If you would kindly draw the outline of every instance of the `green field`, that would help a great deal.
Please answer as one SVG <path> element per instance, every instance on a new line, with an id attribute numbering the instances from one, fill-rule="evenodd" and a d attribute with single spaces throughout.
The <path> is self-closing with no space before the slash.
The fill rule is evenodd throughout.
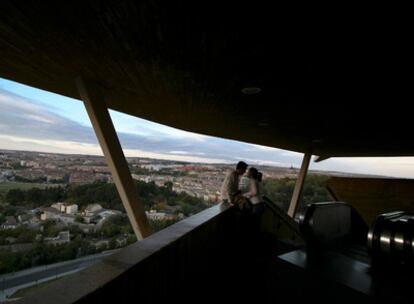
<path id="1" fill-rule="evenodd" d="M 59 184 L 46 184 L 30 183 L 10 182 L 0 182 L 0 192 L 7 192 L 8 190 L 15 189 L 27 190 L 33 188 L 38 188 L 43 189 L 47 187 L 53 187 L 62 186 Z"/>

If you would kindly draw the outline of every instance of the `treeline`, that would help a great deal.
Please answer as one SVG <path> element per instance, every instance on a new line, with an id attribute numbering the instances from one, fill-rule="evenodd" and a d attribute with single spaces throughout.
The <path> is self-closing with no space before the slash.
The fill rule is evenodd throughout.
<path id="1" fill-rule="evenodd" d="M 103 182 L 94 182 L 94 183 L 82 185 L 72 185 L 64 187 L 51 187 L 43 189 L 35 188 L 27 190 L 13 189 L 8 191 L 4 196 L 0 197 L 0 202 L 9 204 L 13 206 L 30 208 L 31 209 L 38 207 L 45 207 L 51 204 L 59 201 L 64 202 L 78 204 L 81 209 L 92 203 L 96 203 L 101 204 L 103 208 L 109 209 L 120 210 L 124 209 L 117 191 L 115 185 Z M 168 182 L 162 187 L 157 186 L 154 182 L 147 183 L 140 181 L 135 181 L 136 188 L 138 192 L 139 200 L 143 203 L 146 210 L 153 208 L 155 205 L 174 206 L 180 206 L 183 214 L 187 216 L 199 212 L 207 207 L 206 202 L 201 199 L 193 197 L 185 193 L 177 193 L 172 190 L 172 183 Z"/>
<path id="2" fill-rule="evenodd" d="M 291 200 L 296 181 L 296 179 L 288 178 L 283 178 L 281 179 L 276 179 L 264 180 L 262 185 L 263 193 L 282 208 L 287 211 Z M 306 177 L 299 208 L 302 208 L 308 204 L 318 202 L 331 201 L 332 199 L 326 189 L 326 183 L 330 176 L 322 175 L 310 174 Z"/>
<path id="3" fill-rule="evenodd" d="M 60 201 L 64 201 L 67 197 L 67 189 L 63 187 L 48 187 L 44 189 L 32 188 L 28 190 L 14 189 L 9 190 L 4 196 L 0 198 L 3 203 L 7 203 L 14 206 L 30 208 L 32 209 L 38 207 L 46 206 L 52 203 Z"/>

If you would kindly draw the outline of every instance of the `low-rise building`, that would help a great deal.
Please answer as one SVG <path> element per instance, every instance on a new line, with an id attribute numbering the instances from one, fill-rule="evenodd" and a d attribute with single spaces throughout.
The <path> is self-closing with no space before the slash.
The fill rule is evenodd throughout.
<path id="1" fill-rule="evenodd" d="M 49 207 L 45 207 L 47 208 L 42 208 L 41 220 L 44 221 L 52 219 L 58 219 L 61 213 L 60 211 L 59 211 L 55 208 Z"/>
<path id="2" fill-rule="evenodd" d="M 165 213 L 166 212 L 158 212 L 155 210 L 149 210 L 151 211 L 146 211 L 147 218 L 153 220 L 165 220 L 174 219 L 175 217 L 174 215 Z"/>
<path id="3" fill-rule="evenodd" d="M 102 239 L 104 240 L 100 240 L 93 242 L 91 242 L 91 245 L 95 246 L 95 247 L 97 250 L 102 249 L 108 249 L 109 245 L 110 239 Z"/>
<path id="4" fill-rule="evenodd" d="M 85 233 L 91 233 L 96 232 L 96 225 L 92 224 L 86 224 L 78 223 L 77 226 Z"/>
<path id="5" fill-rule="evenodd" d="M 58 202 L 53 204 L 52 203 L 51 207 L 56 209 L 61 212 L 65 212 L 66 207 L 64 203 L 62 202 Z"/>
<path id="6" fill-rule="evenodd" d="M 17 220 L 21 223 L 26 223 L 35 215 L 29 214 L 22 214 L 17 216 Z"/>
<path id="7" fill-rule="evenodd" d="M 7 215 L 6 220 L 1 226 L 1 228 L 5 230 L 8 229 L 13 229 L 17 228 L 18 224 L 16 218 L 13 216 L 8 216 Z"/>
<path id="8" fill-rule="evenodd" d="M 73 224 L 75 221 L 75 216 L 71 214 L 60 214 L 58 218 L 59 218 L 59 220 L 66 224 Z"/>
<path id="9" fill-rule="evenodd" d="M 44 242 L 47 244 L 53 244 L 55 245 L 69 243 L 70 241 L 70 232 L 68 231 L 62 231 L 57 235 L 59 236 L 53 237 L 44 238 Z"/>
<path id="10" fill-rule="evenodd" d="M 66 206 L 66 213 L 69 214 L 76 214 L 78 211 L 78 206 L 77 204 L 74 204 Z"/>
<path id="11" fill-rule="evenodd" d="M 94 216 L 96 212 L 101 210 L 103 209 L 101 205 L 99 204 L 90 204 L 85 208 L 85 212 L 84 210 L 86 216 Z"/>

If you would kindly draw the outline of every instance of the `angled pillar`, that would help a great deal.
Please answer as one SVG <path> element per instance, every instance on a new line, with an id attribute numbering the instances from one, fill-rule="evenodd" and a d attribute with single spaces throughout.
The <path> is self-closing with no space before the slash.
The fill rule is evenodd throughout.
<path id="1" fill-rule="evenodd" d="M 150 229 L 143 205 L 138 201 L 138 194 L 133 182 L 127 163 L 107 108 L 105 102 L 104 96 L 100 88 L 92 83 L 87 83 L 81 78 L 77 78 L 76 83 L 80 96 L 83 101 L 104 155 L 112 175 L 121 199 L 138 240 L 141 240 L 152 233 Z"/>
<path id="2" fill-rule="evenodd" d="M 292 217 L 293 218 L 297 210 L 299 203 L 304 183 L 307 173 L 311 157 L 311 153 L 308 152 L 304 154 L 304 155 L 302 163 L 298 177 L 295 186 L 290 205 L 288 211 L 288 215 Z"/>

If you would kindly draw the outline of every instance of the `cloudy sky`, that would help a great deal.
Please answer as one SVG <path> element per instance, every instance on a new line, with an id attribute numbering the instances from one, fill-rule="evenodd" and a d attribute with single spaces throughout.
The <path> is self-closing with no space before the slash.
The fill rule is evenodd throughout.
<path id="1" fill-rule="evenodd" d="M 26 86 L 0 78 L 0 149 L 23 150 L 64 153 L 102 155 L 101 151 L 82 102 L 51 93 Z M 127 156 L 149 157 L 154 158 L 213 163 L 233 163 L 243 159 L 250 164 L 263 164 L 287 167 L 292 166 L 299 167 L 303 155 L 299 153 L 192 133 L 165 126 L 114 111 L 109 111 L 120 139 L 124 151 Z M 317 164 L 312 162 L 311 169 L 349 172 L 414 178 L 414 157 L 402 157 L 398 158 L 333 158 Z"/>

